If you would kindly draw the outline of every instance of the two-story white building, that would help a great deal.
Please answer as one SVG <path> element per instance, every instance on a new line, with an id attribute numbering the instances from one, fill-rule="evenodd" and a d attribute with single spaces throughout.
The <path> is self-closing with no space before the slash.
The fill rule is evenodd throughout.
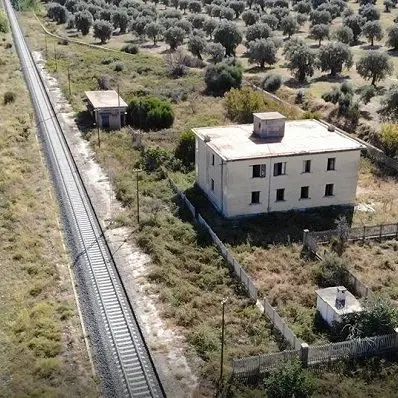
<path id="1" fill-rule="evenodd" d="M 254 124 L 199 128 L 192 129 L 196 136 L 196 182 L 214 205 L 226 218 L 272 212 L 338 205 L 353 205 L 355 201 L 360 155 L 363 145 L 316 120 L 306 120 L 286 121 L 284 116 L 276 112 L 254 114 Z"/>

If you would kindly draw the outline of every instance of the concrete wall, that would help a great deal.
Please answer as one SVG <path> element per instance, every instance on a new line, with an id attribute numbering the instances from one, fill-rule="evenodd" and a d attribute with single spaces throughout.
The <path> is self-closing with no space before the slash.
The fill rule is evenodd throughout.
<path id="1" fill-rule="evenodd" d="M 332 152 L 317 154 L 225 162 L 221 167 L 222 162 L 221 158 L 201 140 L 197 138 L 196 165 L 196 181 L 214 204 L 226 217 L 230 217 L 296 209 L 303 209 L 334 205 L 349 205 L 355 203 L 356 190 L 358 175 L 360 151 Z M 258 164 L 266 164 L 266 178 L 252 178 L 252 166 Z M 274 164 L 280 162 L 286 162 L 286 175 L 274 176 Z M 334 195 L 330 197 L 325 197 L 325 184 L 334 184 Z M 251 195 L 253 191 L 260 191 L 260 204 L 251 204 Z M 327 171 L 327 159 L 332 157 L 336 158 L 335 171 Z M 304 185 L 309 187 L 309 199 L 300 199 L 301 189 Z M 285 189 L 285 197 L 283 201 L 276 201 L 276 189 Z M 304 173 L 304 160 L 311 160 L 311 173 Z M 211 191 L 211 179 L 214 180 L 215 190 Z M 212 155 L 215 155 L 215 165 L 211 165 Z"/>
<path id="2" fill-rule="evenodd" d="M 95 110 L 95 119 L 101 129 L 102 128 L 108 128 L 112 130 L 117 130 L 121 128 L 124 124 L 126 108 L 120 108 L 120 112 L 118 109 L 112 108 L 108 109 L 100 108 L 102 109 Z M 107 115 L 105 114 L 109 115 L 109 127 L 104 127 L 102 115 Z"/>

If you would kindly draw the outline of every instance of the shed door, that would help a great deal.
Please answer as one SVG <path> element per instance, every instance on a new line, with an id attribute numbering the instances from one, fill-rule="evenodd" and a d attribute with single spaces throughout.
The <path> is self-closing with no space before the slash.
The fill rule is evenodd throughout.
<path id="1" fill-rule="evenodd" d="M 102 127 L 105 128 L 109 128 L 109 115 L 108 113 L 105 113 L 101 114 L 102 123 Z"/>

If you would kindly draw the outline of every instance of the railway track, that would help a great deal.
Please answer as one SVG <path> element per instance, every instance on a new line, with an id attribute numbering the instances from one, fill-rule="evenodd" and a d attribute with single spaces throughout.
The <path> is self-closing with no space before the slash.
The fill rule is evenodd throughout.
<path id="1" fill-rule="evenodd" d="M 47 162 L 50 169 L 63 215 L 63 221 L 71 249 L 75 256 L 74 264 L 83 293 L 90 308 L 85 310 L 90 320 L 90 328 L 97 360 L 102 364 L 100 373 L 106 386 L 105 395 L 114 395 L 122 397 L 164 397 L 165 394 L 152 361 L 147 347 L 122 283 L 93 207 L 69 148 L 42 79 L 29 50 L 9 0 L 4 0 L 5 5 L 24 76 L 30 92 L 42 143 L 46 153 Z"/>

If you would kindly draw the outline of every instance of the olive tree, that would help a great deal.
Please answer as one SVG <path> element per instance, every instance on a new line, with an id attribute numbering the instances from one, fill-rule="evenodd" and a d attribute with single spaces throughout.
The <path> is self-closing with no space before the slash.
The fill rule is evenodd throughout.
<path id="1" fill-rule="evenodd" d="M 381 101 L 381 107 L 379 110 L 379 112 L 384 119 L 396 122 L 398 121 L 398 85 L 394 84 L 396 85 L 391 86 L 384 96 Z"/>
<path id="2" fill-rule="evenodd" d="M 170 46 L 171 51 L 175 51 L 176 50 L 178 46 L 182 44 L 186 33 L 182 28 L 175 26 L 176 27 L 171 27 L 165 31 L 163 35 L 164 37 L 165 42 Z"/>
<path id="3" fill-rule="evenodd" d="M 109 21 L 101 20 L 96 20 L 93 26 L 93 37 L 96 38 L 100 39 L 100 40 L 102 44 L 106 43 L 106 41 L 110 39 L 111 36 L 113 31 L 113 27 L 111 23 Z"/>
<path id="4" fill-rule="evenodd" d="M 207 41 L 203 36 L 199 35 L 194 35 L 189 38 L 188 45 L 188 49 L 192 54 L 196 56 L 200 59 L 202 59 L 202 55 L 201 55 L 205 50 L 207 46 Z"/>
<path id="5" fill-rule="evenodd" d="M 360 59 L 356 64 L 356 68 L 359 75 L 365 79 L 371 79 L 371 84 L 375 87 L 376 83 L 384 79 L 388 76 L 392 74 L 393 70 L 392 62 L 390 60 L 388 55 L 381 52 L 377 51 L 375 52 L 369 52 L 362 57 Z"/>
<path id="6" fill-rule="evenodd" d="M 348 27 L 352 30 L 353 34 L 353 42 L 356 43 L 358 39 L 362 32 L 362 28 L 363 24 L 365 21 L 363 17 L 358 14 L 353 14 L 343 19 L 343 25 Z"/>
<path id="7" fill-rule="evenodd" d="M 256 63 L 261 67 L 259 68 L 264 68 L 265 64 L 272 65 L 277 62 L 277 48 L 273 40 L 269 39 L 256 39 L 256 40 L 248 43 L 249 48 L 248 49 L 249 63 Z"/>
<path id="8" fill-rule="evenodd" d="M 164 31 L 164 30 L 163 26 L 156 22 L 152 22 L 148 24 L 145 27 L 144 31 L 146 35 L 147 36 L 153 40 L 153 45 L 155 46 L 160 38 Z"/>
<path id="9" fill-rule="evenodd" d="M 354 35 L 352 29 L 347 26 L 339 26 L 333 31 L 332 36 L 334 39 L 342 43 L 350 45 L 354 40 Z"/>
<path id="10" fill-rule="evenodd" d="M 297 18 L 291 15 L 289 15 L 282 19 L 280 23 L 280 27 L 284 35 L 287 35 L 289 39 L 293 34 L 297 33 L 299 29 L 299 25 L 297 21 Z"/>
<path id="11" fill-rule="evenodd" d="M 86 11 L 81 11 L 75 14 L 75 25 L 77 30 L 80 31 L 83 36 L 87 35 L 93 23 L 93 17 L 91 13 L 89 11 L 85 10 Z"/>
<path id="12" fill-rule="evenodd" d="M 222 21 L 214 31 L 214 42 L 222 44 L 225 47 L 227 56 L 234 56 L 236 47 L 242 42 L 242 35 L 236 24 L 230 21 Z"/>
<path id="13" fill-rule="evenodd" d="M 245 10 L 241 15 L 242 20 L 244 21 L 246 26 L 248 26 L 252 25 L 257 22 L 257 21 L 259 17 L 258 13 L 255 12 L 251 10 Z"/>
<path id="14" fill-rule="evenodd" d="M 327 44 L 320 48 L 319 53 L 319 66 L 322 71 L 326 71 L 330 70 L 330 75 L 334 77 L 341 71 L 344 64 L 348 69 L 353 65 L 352 54 L 350 48 L 345 44 L 336 42 L 332 42 Z"/>
<path id="15" fill-rule="evenodd" d="M 329 25 L 323 24 L 319 24 L 311 27 L 310 32 L 311 36 L 315 39 L 318 40 L 318 45 L 321 46 L 321 41 L 324 39 L 329 37 Z"/>
<path id="16" fill-rule="evenodd" d="M 386 45 L 396 50 L 398 49 L 398 24 L 393 24 L 388 30 Z"/>
<path id="17" fill-rule="evenodd" d="M 313 76 L 316 65 L 316 54 L 302 39 L 293 39 L 285 45 L 284 52 L 287 61 L 287 65 L 288 69 L 292 72 L 296 79 L 300 81 L 305 81 L 308 76 Z"/>
<path id="18" fill-rule="evenodd" d="M 266 24 L 261 22 L 255 24 L 248 27 L 246 33 L 246 41 L 249 42 L 253 41 L 257 39 L 261 39 L 261 38 L 265 39 L 271 36 L 272 35 L 272 31 L 270 27 Z"/>
<path id="19" fill-rule="evenodd" d="M 365 37 L 370 41 L 371 46 L 375 45 L 374 44 L 374 40 L 380 41 L 383 37 L 383 30 L 381 25 L 379 21 L 367 21 L 364 25 L 362 29 L 362 32 Z"/>
<path id="20" fill-rule="evenodd" d="M 229 1 L 228 5 L 230 8 L 234 10 L 236 19 L 244 12 L 245 8 L 245 4 L 243 1 L 235 0 L 230 2 Z"/>

